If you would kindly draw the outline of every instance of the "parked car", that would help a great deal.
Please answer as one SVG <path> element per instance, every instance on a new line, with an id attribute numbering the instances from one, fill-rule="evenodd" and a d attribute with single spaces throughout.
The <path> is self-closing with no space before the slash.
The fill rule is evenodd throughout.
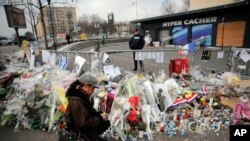
<path id="1" fill-rule="evenodd" d="M 12 43 L 13 42 L 9 39 L 4 37 L 0 37 L 0 45 L 11 45 Z"/>

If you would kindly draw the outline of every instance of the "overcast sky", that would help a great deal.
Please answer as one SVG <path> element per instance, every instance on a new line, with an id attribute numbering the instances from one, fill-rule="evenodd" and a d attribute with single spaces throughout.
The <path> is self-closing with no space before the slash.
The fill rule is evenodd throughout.
<path id="1" fill-rule="evenodd" d="M 165 0 L 78 0 L 78 7 L 75 0 L 73 0 L 74 2 L 72 6 L 77 6 L 77 12 L 79 11 L 80 15 L 85 14 L 95 14 L 99 15 L 102 19 L 107 20 L 107 14 L 113 12 L 114 14 L 114 20 L 118 22 L 121 21 L 128 21 L 135 20 L 136 18 L 136 4 L 132 4 L 137 1 L 137 9 L 138 19 L 157 16 L 161 15 L 161 8 L 162 2 Z M 3 6 L 0 6 L 0 36 L 10 36 L 14 34 L 15 32 L 13 28 L 8 28 L 8 26 Z M 26 22 L 27 26 L 27 29 L 20 29 L 20 34 L 23 35 L 27 30 L 31 31 L 30 23 Z M 71 2 L 71 0 L 58 0 L 56 1 L 60 1 L 64 2 L 67 1 Z M 52 0 L 52 2 L 55 1 L 55 0 Z"/>
<path id="2" fill-rule="evenodd" d="M 78 8 L 79 10 L 80 15 L 85 13 L 88 14 L 97 14 L 102 18 L 106 20 L 107 20 L 107 14 L 113 12 L 114 14 L 115 21 L 128 21 L 135 20 L 136 18 L 136 4 L 132 4 L 137 1 L 137 8 L 138 18 L 144 18 L 149 17 L 156 16 L 161 14 L 161 8 L 162 2 L 165 0 L 79 0 Z"/>

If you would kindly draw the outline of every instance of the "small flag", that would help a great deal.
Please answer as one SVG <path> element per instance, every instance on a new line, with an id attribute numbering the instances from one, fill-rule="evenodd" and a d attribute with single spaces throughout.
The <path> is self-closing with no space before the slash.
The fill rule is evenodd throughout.
<path id="1" fill-rule="evenodd" d="M 199 94 L 192 93 L 192 96 L 188 98 L 188 102 L 190 102 L 194 100 L 198 95 Z"/>
<path id="2" fill-rule="evenodd" d="M 188 47 L 189 53 L 194 53 L 195 51 L 195 41 L 192 41 L 192 42 L 188 44 Z"/>
<path id="3" fill-rule="evenodd" d="M 176 106 L 180 104 L 187 103 L 188 102 L 187 99 L 183 98 L 179 98 L 181 99 L 176 99 L 172 105 L 172 106 Z"/>
<path id="4" fill-rule="evenodd" d="M 205 86 L 203 86 L 202 89 L 203 93 L 207 95 L 208 93 L 207 87 Z"/>

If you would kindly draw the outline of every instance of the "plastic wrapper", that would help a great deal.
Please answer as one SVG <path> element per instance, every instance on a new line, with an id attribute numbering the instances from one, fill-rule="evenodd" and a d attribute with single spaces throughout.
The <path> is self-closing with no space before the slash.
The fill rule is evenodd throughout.
<path id="1" fill-rule="evenodd" d="M 224 81 L 225 82 L 229 84 L 235 83 L 236 82 L 240 80 L 236 75 L 236 74 L 229 72 L 225 72 L 222 74 L 222 78 Z"/>
<path id="2" fill-rule="evenodd" d="M 160 107 L 160 111 L 164 112 L 165 111 L 173 104 L 173 100 L 171 95 L 169 94 L 167 85 L 164 83 L 165 84 L 161 83 L 161 84 L 156 83 L 154 84 L 153 85 L 154 92 L 156 95 L 157 100 L 156 102 Z"/>
<path id="3" fill-rule="evenodd" d="M 17 121 L 15 127 L 14 131 L 19 131 L 21 126 L 22 128 L 35 129 L 40 129 L 44 127 L 51 129 L 53 128 L 55 123 L 59 121 L 63 116 L 63 110 L 58 109 L 58 106 L 62 103 L 55 93 L 53 93 L 52 88 L 52 84 L 54 84 L 65 90 L 68 86 L 72 80 L 76 78 L 74 74 L 70 74 L 70 72 L 66 71 L 59 70 L 59 68 L 55 66 L 47 65 L 30 70 L 22 66 L 18 66 L 12 67 L 14 71 L 18 69 L 18 71 L 23 73 L 20 78 L 16 78 L 14 83 L 12 85 L 15 89 L 14 93 L 7 97 L 10 99 L 7 104 L 6 109 L 3 113 L 1 125 L 6 125 L 12 123 L 16 120 Z M 65 97 L 65 92 L 62 97 L 66 98 Z M 64 107 L 60 109 L 65 109 Z"/>
<path id="4" fill-rule="evenodd" d="M 151 117 L 150 119 L 151 115 L 151 109 L 150 105 L 143 105 L 142 108 L 143 111 L 141 112 L 143 113 L 142 116 L 144 118 L 142 118 L 144 122 L 145 122 L 147 126 L 146 127 L 146 131 L 148 139 L 149 140 L 153 140 L 152 132 L 151 131 L 150 127 Z"/>
<path id="5" fill-rule="evenodd" d="M 164 84 L 166 86 L 167 86 L 168 91 L 171 91 L 178 88 L 179 87 L 177 83 L 174 79 L 169 79 L 165 81 Z"/>
<path id="6" fill-rule="evenodd" d="M 162 70 L 158 73 L 160 74 L 156 76 L 158 77 L 156 77 L 154 82 L 157 83 L 162 83 L 167 79 L 167 75 L 166 75 L 164 70 Z M 152 76 L 154 76 L 153 73 Z"/>
<path id="7" fill-rule="evenodd" d="M 91 72 L 95 73 L 99 72 L 100 65 L 99 67 L 100 63 L 100 61 L 96 59 L 97 60 L 93 60 L 91 64 Z"/>
<path id="8" fill-rule="evenodd" d="M 22 108 L 22 107 L 25 103 L 25 101 L 23 101 L 20 97 L 16 97 L 14 98 L 8 102 L 7 106 L 6 107 L 6 112 L 5 110 L 3 114 L 9 115 L 10 114 L 17 115 Z"/>
<path id="9" fill-rule="evenodd" d="M 55 66 L 58 60 L 56 53 L 52 53 L 50 57 L 49 62 L 52 66 Z"/>
<path id="10" fill-rule="evenodd" d="M 128 93 L 128 96 L 133 96 L 138 94 L 139 92 L 139 86 L 138 88 L 139 85 L 138 78 L 134 76 L 135 77 L 130 78 L 127 82 L 126 84 L 126 88 Z"/>
<path id="11" fill-rule="evenodd" d="M 155 104 L 155 95 L 154 95 L 152 86 L 150 82 L 151 81 L 145 81 L 143 84 L 143 85 L 145 89 L 146 93 L 145 94 L 147 95 L 145 95 L 147 99 L 147 102 L 150 104 Z"/>
<path id="12" fill-rule="evenodd" d="M 116 98 L 115 102 L 113 103 L 111 111 L 109 115 L 109 119 L 111 122 L 111 133 L 114 137 L 114 132 L 118 133 L 119 137 L 123 140 L 125 141 L 124 130 L 124 117 L 125 119 L 124 114 L 124 106 L 122 105 L 125 105 L 126 99 L 122 97 L 118 97 L 120 98 Z"/>

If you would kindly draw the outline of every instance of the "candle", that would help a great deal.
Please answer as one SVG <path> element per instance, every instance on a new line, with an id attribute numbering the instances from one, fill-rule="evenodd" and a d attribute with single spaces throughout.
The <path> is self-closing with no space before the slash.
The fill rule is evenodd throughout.
<path id="1" fill-rule="evenodd" d="M 209 108 L 212 108 L 213 100 L 213 98 L 210 98 L 209 104 Z"/>

